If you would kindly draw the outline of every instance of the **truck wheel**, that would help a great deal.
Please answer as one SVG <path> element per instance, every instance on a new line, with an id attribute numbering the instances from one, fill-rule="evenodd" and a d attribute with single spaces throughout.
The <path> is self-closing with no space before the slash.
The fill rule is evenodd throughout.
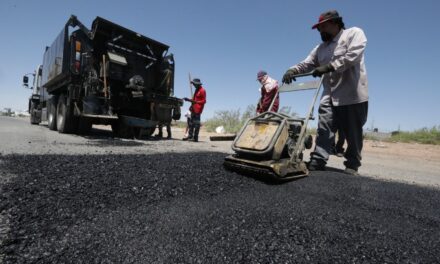
<path id="1" fill-rule="evenodd" d="M 67 99 L 65 95 L 60 95 L 59 99 L 58 100 L 56 115 L 57 127 L 58 132 L 63 133 L 68 133 L 72 132 L 75 126 L 75 119 L 73 115 L 72 107 L 68 107 L 67 104 Z"/>
<path id="2" fill-rule="evenodd" d="M 132 127 L 128 126 L 122 122 L 121 121 L 117 121 L 111 124 L 113 135 L 116 137 L 124 138 L 129 139 L 133 139 L 134 135 L 134 132 Z"/>
<path id="3" fill-rule="evenodd" d="M 79 117 L 78 124 L 78 133 L 81 134 L 88 134 L 90 131 L 92 127 L 92 120 L 90 118 L 84 117 Z"/>
<path id="4" fill-rule="evenodd" d="M 53 96 L 48 100 L 47 113 L 48 126 L 50 130 L 57 130 L 56 114 L 57 106 L 57 99 L 59 99 L 55 96 Z"/>
<path id="5" fill-rule="evenodd" d="M 155 130 L 155 128 L 140 128 L 134 127 L 133 129 L 134 137 L 137 139 L 147 139 L 151 137 Z"/>
<path id="6" fill-rule="evenodd" d="M 35 102 L 30 102 L 30 107 L 29 111 L 30 115 L 30 123 L 33 125 L 38 125 L 40 123 L 40 119 L 38 118 L 36 110 L 36 106 Z"/>
<path id="7" fill-rule="evenodd" d="M 145 135 L 146 133 L 147 137 L 151 137 L 153 134 L 155 130 L 155 128 L 145 128 Z"/>

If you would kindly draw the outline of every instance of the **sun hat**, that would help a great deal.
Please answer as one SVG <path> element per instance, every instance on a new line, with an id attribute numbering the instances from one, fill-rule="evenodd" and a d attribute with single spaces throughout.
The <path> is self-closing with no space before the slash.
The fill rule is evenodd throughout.
<path id="1" fill-rule="evenodd" d="M 201 81 L 199 80 L 201 79 L 195 78 L 191 81 L 192 84 L 197 85 L 202 85 Z"/>

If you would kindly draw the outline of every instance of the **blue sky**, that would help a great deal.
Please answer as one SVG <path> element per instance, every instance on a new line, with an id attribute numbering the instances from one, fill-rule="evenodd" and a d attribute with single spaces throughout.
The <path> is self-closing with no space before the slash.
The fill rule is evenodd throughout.
<path id="1" fill-rule="evenodd" d="M 271 76 L 279 80 L 287 68 L 304 59 L 315 45 L 320 43 L 319 33 L 311 28 L 321 12 L 336 8 L 344 19 L 346 27 L 357 26 L 364 30 L 368 40 L 365 58 L 369 82 L 369 117 L 365 128 L 376 127 L 384 131 L 409 130 L 440 125 L 440 86 L 436 77 L 440 74 L 440 31 L 438 27 L 438 12 L 440 8 L 440 1 L 431 0 L 407 1 L 358 1 L 350 0 L 328 1 L 321 0 L 297 1 L 224 0 L 218 1 L 186 0 L 138 1 L 96 1 L 86 0 L 64 1 L 58 0 L 49 1 L 0 0 L 0 59 L 0 108 L 26 109 L 30 91 L 21 86 L 22 74 L 30 72 L 41 62 L 45 46 L 50 45 L 72 13 L 89 28 L 95 16 L 100 16 L 168 45 L 176 60 L 175 93 L 177 97 L 189 96 L 188 73 L 201 79 L 207 91 L 208 102 L 202 119 L 212 117 L 216 111 L 225 110 L 245 109 L 249 104 L 255 104 L 259 96 L 255 73 L 262 69 L 268 71 Z M 299 93 L 281 96 L 281 106 L 288 106 L 301 115 L 306 111 L 311 99 L 311 94 Z"/>

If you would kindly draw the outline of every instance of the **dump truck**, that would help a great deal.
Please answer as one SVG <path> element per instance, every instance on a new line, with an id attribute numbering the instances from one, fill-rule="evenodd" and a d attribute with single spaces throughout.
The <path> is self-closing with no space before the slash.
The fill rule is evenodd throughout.
<path id="1" fill-rule="evenodd" d="M 48 128 L 63 133 L 87 133 L 94 124 L 111 125 L 113 133 L 118 137 L 129 138 L 151 135 L 158 124 L 165 124 L 180 119 L 183 100 L 174 96 L 174 74 L 175 64 L 173 54 L 168 54 L 169 46 L 123 27 L 100 17 L 95 18 L 89 30 L 73 14 L 51 45 L 45 49 L 42 65 L 39 65 L 33 73 L 32 95 L 29 99 L 30 122 L 35 125 L 47 120 Z M 24 85 L 28 87 L 29 79 L 27 74 L 23 78 Z"/>

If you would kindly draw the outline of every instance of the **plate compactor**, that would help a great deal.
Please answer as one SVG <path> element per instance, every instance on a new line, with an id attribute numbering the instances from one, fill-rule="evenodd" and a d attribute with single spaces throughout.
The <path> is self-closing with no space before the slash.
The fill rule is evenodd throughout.
<path id="1" fill-rule="evenodd" d="M 268 177 L 278 181 L 283 181 L 290 180 L 307 176 L 309 172 L 303 159 L 303 151 L 312 147 L 312 139 L 311 135 L 306 135 L 307 130 L 308 121 L 312 119 L 313 111 L 322 83 L 322 77 L 318 80 L 314 80 L 300 83 L 284 84 L 278 89 L 278 93 L 315 89 L 311 105 L 305 118 L 294 117 L 281 113 L 270 112 L 265 112 L 247 120 L 233 142 L 232 148 L 235 153 L 226 157 L 223 165 L 227 170 L 251 176 L 267 178 Z M 311 75 L 311 73 L 302 74 L 296 75 L 295 78 L 307 76 Z M 273 106 L 276 96 L 274 98 L 269 109 Z"/>

